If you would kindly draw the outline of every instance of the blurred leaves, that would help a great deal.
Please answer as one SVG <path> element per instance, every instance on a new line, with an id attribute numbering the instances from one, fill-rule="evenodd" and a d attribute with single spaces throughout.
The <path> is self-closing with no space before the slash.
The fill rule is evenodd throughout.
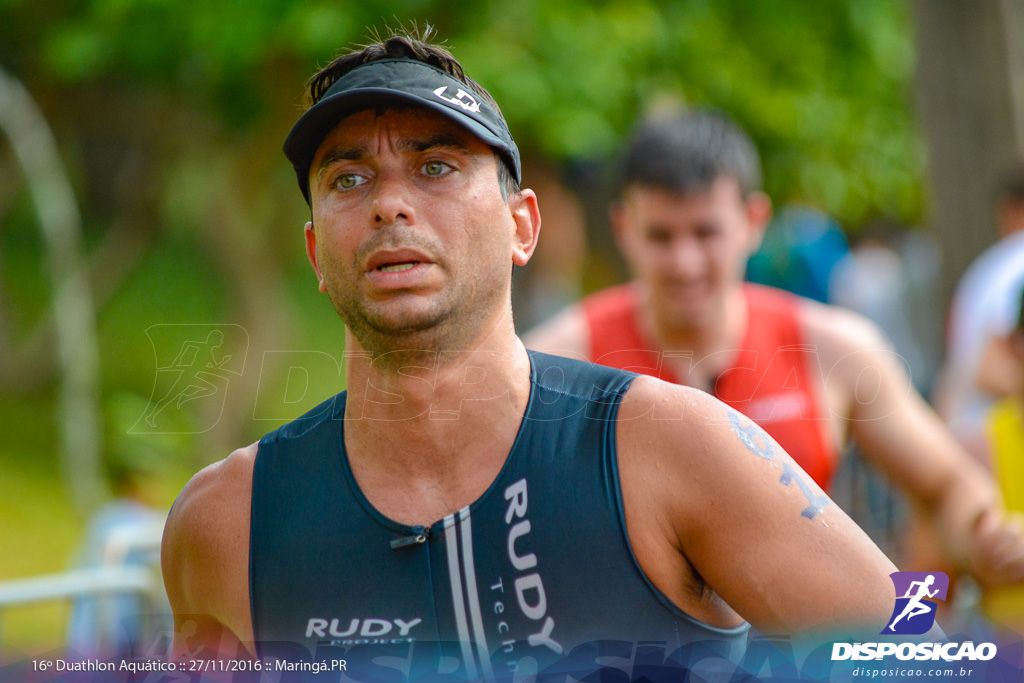
<path id="1" fill-rule="evenodd" d="M 302 245 L 302 225 L 309 218 L 279 147 L 300 111 L 306 79 L 341 50 L 358 46 L 390 27 L 428 24 L 501 105 L 526 159 L 591 167 L 606 164 L 638 116 L 667 102 L 724 109 L 748 129 L 762 151 L 767 189 L 778 204 L 802 200 L 832 214 L 849 229 L 882 213 L 909 224 L 921 214 L 921 150 L 907 100 L 914 56 L 906 4 L 890 0 L 588 0 L 522 0 L 385 0 L 381 2 L 196 0 L 0 0 L 0 63 L 24 81 L 52 125 L 81 204 L 97 300 L 108 439 L 126 449 L 122 426 L 137 406 L 123 397 L 150 394 L 154 369 L 143 331 L 154 323 L 224 323 L 242 325 L 253 338 L 252 367 L 235 383 L 219 430 L 185 447 L 196 461 L 211 461 L 273 426 L 254 419 L 251 398 L 276 382 L 260 380 L 261 351 L 299 348 L 340 358 L 340 331 L 308 272 Z M 0 352 L 36 341 L 28 332 L 48 300 L 35 225 L 14 166 L 0 143 L 0 313 Z M 310 406 L 338 388 L 339 377 L 323 375 L 309 394 Z"/>
<path id="2" fill-rule="evenodd" d="M 415 21 L 433 24 L 470 71 L 499 101 L 521 146 L 554 159 L 609 156 L 636 117 L 651 102 L 667 95 L 695 106 L 713 106 L 726 110 L 750 130 L 763 151 L 768 188 L 779 201 L 802 200 L 815 203 L 853 225 L 882 212 L 910 222 L 920 215 L 920 151 L 906 100 L 914 57 L 905 4 L 888 0 L 780 1 L 730 0 L 613 0 L 524 2 L 396 0 L 372 3 L 170 0 L 100 0 L 50 3 L 41 25 L 36 2 L 0 4 L 0 20 L 10 33 L 29 22 L 40 41 L 20 45 L 34 54 L 0 55 L 14 66 L 59 83 L 116 82 L 122 90 L 148 86 L 182 96 L 181 106 L 204 107 L 227 122 L 228 137 L 263 123 L 281 104 L 298 105 L 303 80 L 339 50 L 366 41 L 369 29 Z"/>

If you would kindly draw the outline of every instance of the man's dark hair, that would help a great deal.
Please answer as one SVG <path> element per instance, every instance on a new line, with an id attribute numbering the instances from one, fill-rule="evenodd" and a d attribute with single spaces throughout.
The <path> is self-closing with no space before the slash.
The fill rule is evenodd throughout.
<path id="1" fill-rule="evenodd" d="M 753 142 L 739 126 L 723 114 L 707 111 L 688 111 L 650 117 L 640 122 L 631 134 L 621 161 L 618 183 L 620 193 L 633 185 L 664 190 L 683 196 L 706 192 L 719 177 L 731 177 L 737 181 L 743 198 L 760 189 L 762 180 L 759 156 Z"/>
<path id="2" fill-rule="evenodd" d="M 308 84 L 307 99 L 309 107 L 316 104 L 337 80 L 358 66 L 379 60 L 402 58 L 418 60 L 435 67 L 450 75 L 463 83 L 487 102 L 504 122 L 504 117 L 492 96 L 474 80 L 465 74 L 463 68 L 447 48 L 427 42 L 432 36 L 433 28 L 428 25 L 421 31 L 414 27 L 410 31 L 394 30 L 388 38 L 365 45 L 362 49 L 341 55 L 313 76 Z M 499 186 L 505 199 L 519 192 L 520 186 L 508 165 L 501 155 L 496 154 Z"/>

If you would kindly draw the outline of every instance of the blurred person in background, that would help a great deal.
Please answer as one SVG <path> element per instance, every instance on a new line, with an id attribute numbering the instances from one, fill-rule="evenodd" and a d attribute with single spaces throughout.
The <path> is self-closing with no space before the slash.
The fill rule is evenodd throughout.
<path id="1" fill-rule="evenodd" d="M 827 492 L 848 438 L 942 528 L 945 550 L 959 569 L 973 572 L 984 582 L 999 584 L 1024 581 L 1024 543 L 1021 527 L 1005 517 L 991 478 L 960 447 L 911 384 L 904 364 L 875 325 L 855 313 L 743 281 L 744 265 L 758 245 L 771 216 L 771 201 L 761 190 L 760 162 L 752 141 L 736 124 L 721 114 L 697 110 L 642 120 L 629 139 L 620 170 L 620 196 L 610 213 L 617 240 L 637 279 L 593 294 L 523 337 L 529 348 L 623 368 L 705 390 L 761 425 Z"/>
<path id="2" fill-rule="evenodd" d="M 1002 365 L 1013 368 L 1013 375 L 1018 383 L 1014 390 L 991 405 L 984 416 L 984 458 L 991 463 L 993 475 L 999 486 L 1007 508 L 1019 516 L 1024 515 L 1024 289 L 1018 296 L 1018 317 L 1015 326 L 1007 336 L 998 339 L 998 353 L 1006 355 L 999 361 Z M 990 617 L 1024 634 L 1024 585 L 991 589 L 984 592 L 982 600 L 983 611 Z"/>
<path id="3" fill-rule="evenodd" d="M 938 360 L 929 340 L 922 337 L 921 328 L 941 326 L 934 313 L 931 321 L 917 321 L 916 315 L 927 315 L 928 311 L 914 310 L 921 307 L 921 288 L 930 293 L 935 291 L 938 263 L 928 263 L 928 240 L 917 235 L 909 235 L 905 227 L 886 219 L 877 219 L 868 223 L 851 243 L 850 250 L 836 262 L 829 275 L 827 303 L 838 305 L 864 316 L 878 326 L 896 353 L 906 362 L 911 381 L 920 394 L 926 395 L 930 392 Z"/>
<path id="4" fill-rule="evenodd" d="M 980 255 L 964 273 L 955 290 L 949 311 L 945 364 L 941 370 L 935 395 L 935 407 L 960 441 L 972 452 L 982 456 L 984 452 L 983 422 L 986 412 L 997 399 L 1016 391 L 1022 378 L 1019 368 L 1000 347 L 1013 327 L 1017 316 L 1018 294 L 1024 284 L 1024 162 L 1020 162 L 1007 172 L 1002 184 L 996 211 L 999 240 Z"/>
<path id="5" fill-rule="evenodd" d="M 161 474 L 160 464 L 119 452 L 107 452 L 106 467 L 114 496 L 89 519 L 73 564 L 75 568 L 112 569 L 138 568 L 152 572 L 154 578 L 159 576 L 159 546 L 167 509 L 161 509 L 152 490 L 153 479 Z M 126 592 L 111 591 L 107 594 L 77 598 L 71 605 L 67 638 L 68 655 L 84 658 L 109 658 L 130 653 L 141 654 L 153 646 L 162 654 L 159 643 L 146 640 L 171 632 L 173 625 L 167 613 L 167 606 L 161 590 L 158 596 L 148 596 L 136 591 Z"/>

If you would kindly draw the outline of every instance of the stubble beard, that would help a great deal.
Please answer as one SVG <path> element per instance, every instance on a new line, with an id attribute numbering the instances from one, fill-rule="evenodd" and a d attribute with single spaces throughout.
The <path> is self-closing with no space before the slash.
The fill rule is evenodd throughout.
<path id="1" fill-rule="evenodd" d="M 510 270 L 501 253 L 484 245 L 457 263 L 439 241 L 397 224 L 383 231 L 361 245 L 350 262 L 336 261 L 329 252 L 319 253 L 319 260 L 325 267 L 324 274 L 328 295 L 335 309 L 349 330 L 378 367 L 390 366 L 431 365 L 439 353 L 472 349 L 499 306 L 510 308 L 509 283 L 500 276 L 510 276 Z M 424 295 L 411 307 L 399 299 L 418 296 L 409 292 L 397 293 L 382 300 L 374 300 L 365 295 L 360 285 L 363 275 L 361 265 L 377 249 L 404 247 L 421 249 L 445 275 L 442 288 Z"/>
<path id="2" fill-rule="evenodd" d="M 336 311 L 360 345 L 370 356 L 375 366 L 395 369 L 413 366 L 432 366 L 441 352 L 455 352 L 471 349 L 505 294 L 500 278 L 490 277 L 486 283 L 477 278 L 432 294 L 433 301 L 417 310 L 396 312 L 388 301 L 369 301 L 360 294 L 357 287 L 328 287 L 328 293 Z"/>

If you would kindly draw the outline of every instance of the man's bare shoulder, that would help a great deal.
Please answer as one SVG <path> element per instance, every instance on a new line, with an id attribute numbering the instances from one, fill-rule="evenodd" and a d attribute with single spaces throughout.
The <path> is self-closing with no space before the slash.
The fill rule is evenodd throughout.
<path id="1" fill-rule="evenodd" d="M 523 335 L 523 343 L 529 349 L 560 356 L 585 360 L 588 354 L 590 341 L 588 328 L 583 310 L 579 303 L 568 307 Z"/>
<path id="2" fill-rule="evenodd" d="M 656 426 L 668 436 L 680 430 L 691 431 L 701 431 L 702 427 L 716 420 L 720 422 L 724 414 L 724 405 L 705 391 L 687 386 L 663 381 L 646 375 L 639 375 L 631 384 L 623 399 L 619 412 L 619 423 L 642 422 Z"/>
<path id="3" fill-rule="evenodd" d="M 226 627 L 236 639 L 252 640 L 248 601 L 248 555 L 250 510 L 253 467 L 258 444 L 252 444 L 205 468 L 193 476 L 175 501 L 165 527 L 161 555 L 164 580 L 170 602 L 178 622 L 187 614 L 197 630 L 196 640 L 216 650 L 222 639 L 222 627 Z"/>
<path id="4" fill-rule="evenodd" d="M 647 376 L 638 376 L 624 397 L 618 413 L 619 456 L 634 462 L 630 464 L 659 472 L 664 477 L 680 476 L 687 482 L 698 481 L 694 473 L 722 465 L 722 458 L 712 455 L 721 451 L 730 433 L 728 408 L 714 397 L 698 389 L 666 382 Z"/>
<path id="5" fill-rule="evenodd" d="M 820 353 L 831 355 L 842 355 L 859 352 L 887 352 L 891 350 L 891 346 L 881 329 L 869 319 L 853 311 L 839 306 L 822 304 L 811 300 L 803 300 L 801 304 L 800 318 L 803 331 L 808 342 L 816 347 Z"/>
<path id="6" fill-rule="evenodd" d="M 227 458 L 209 465 L 193 476 L 175 500 L 168 521 L 169 526 L 202 527 L 204 534 L 222 532 L 222 525 L 238 523 L 239 512 L 243 512 L 247 523 L 252 484 L 252 475 L 258 444 L 254 443 L 231 453 Z"/>
<path id="7" fill-rule="evenodd" d="M 840 406 L 831 405 L 832 413 L 854 418 L 853 412 L 874 418 L 890 414 L 907 399 L 912 389 L 907 361 L 896 352 L 884 333 L 875 323 L 856 313 L 843 308 L 806 301 L 801 316 L 805 340 L 816 352 L 826 385 L 841 396 Z"/>

